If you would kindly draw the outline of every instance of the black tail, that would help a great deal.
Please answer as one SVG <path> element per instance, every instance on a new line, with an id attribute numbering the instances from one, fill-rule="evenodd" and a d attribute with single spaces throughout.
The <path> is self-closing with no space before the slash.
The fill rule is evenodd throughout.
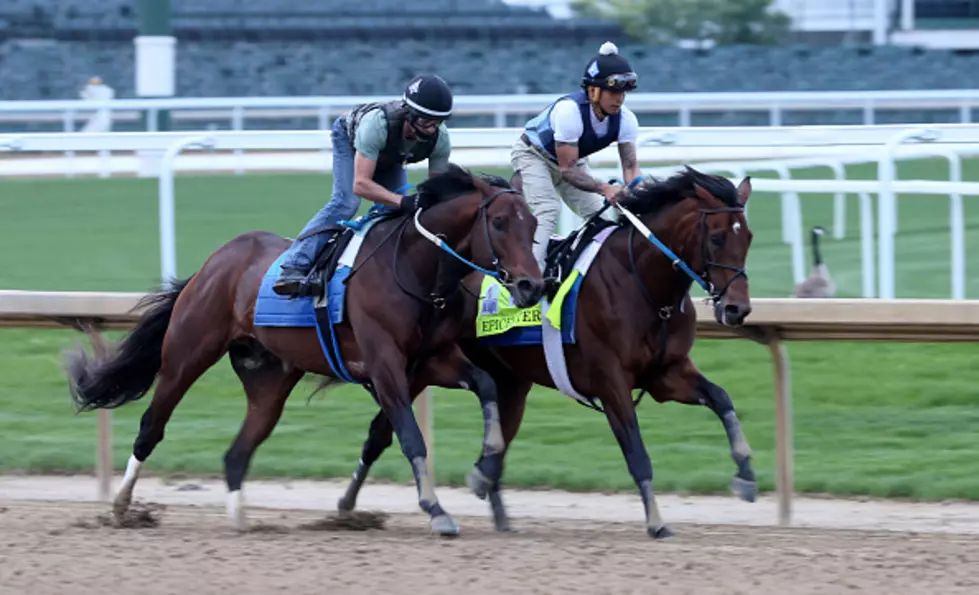
<path id="1" fill-rule="evenodd" d="M 161 366 L 161 354 L 164 339 L 176 300 L 191 279 L 175 281 L 168 287 L 144 297 L 136 308 L 147 307 L 135 327 L 122 341 L 112 353 L 98 354 L 92 360 L 82 347 L 66 355 L 65 367 L 69 378 L 69 387 L 72 399 L 79 412 L 97 409 L 111 409 L 141 398 L 149 391 Z"/>

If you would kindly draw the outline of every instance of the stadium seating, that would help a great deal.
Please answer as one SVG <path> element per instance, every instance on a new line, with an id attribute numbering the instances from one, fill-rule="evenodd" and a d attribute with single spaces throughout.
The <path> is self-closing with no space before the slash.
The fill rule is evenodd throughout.
<path id="1" fill-rule="evenodd" d="M 555 93 L 575 89 L 585 63 L 603 41 L 613 36 L 639 73 L 643 91 L 674 92 L 979 88 L 979 54 L 921 50 L 891 46 L 735 46 L 703 51 L 629 44 L 612 23 L 553 19 L 544 11 L 506 5 L 499 0 L 428 0 L 407 5 L 399 0 L 361 0 L 354 9 L 344 0 L 325 0 L 314 3 L 303 0 L 173 0 L 173 24 L 179 40 L 177 90 L 179 96 L 364 95 L 396 93 L 416 71 L 438 71 L 460 93 Z M 133 38 L 137 26 L 135 0 L 6 0 L 0 8 L 0 99 L 74 98 L 89 76 L 100 75 L 116 89 L 118 97 L 134 97 Z M 829 114 L 787 113 L 785 124 L 858 123 L 862 114 L 856 110 Z M 763 124 L 765 114 L 720 113 L 696 115 L 695 124 Z M 955 121 L 956 111 L 923 114 L 903 111 L 880 115 L 878 121 Z M 645 124 L 660 123 L 652 116 Z"/>

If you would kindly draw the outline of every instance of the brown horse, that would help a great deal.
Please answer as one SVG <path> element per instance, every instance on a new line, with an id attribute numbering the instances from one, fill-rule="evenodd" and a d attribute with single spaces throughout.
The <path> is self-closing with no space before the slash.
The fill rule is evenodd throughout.
<path id="1" fill-rule="evenodd" d="M 645 181 L 619 203 L 638 217 L 637 225 L 624 216 L 604 242 L 580 286 L 575 314 L 576 341 L 563 346 L 571 387 L 604 411 L 645 505 L 647 532 L 658 539 L 672 534 L 661 517 L 654 496 L 652 466 L 639 429 L 632 389 L 647 391 L 658 402 L 672 401 L 709 407 L 723 423 L 737 470 L 731 487 L 743 500 L 754 501 L 756 494 L 755 476 L 751 463 L 751 452 L 728 393 L 702 375 L 689 356 L 695 337 L 695 311 L 689 291 L 695 281 L 710 293 L 718 323 L 739 326 L 751 310 L 745 263 L 752 236 L 743 211 L 752 189 L 747 177 L 736 187 L 725 178 L 707 175 L 689 168 L 664 181 Z M 467 300 L 468 337 L 462 339 L 465 354 L 496 379 L 504 441 L 509 445 L 519 430 L 527 396 L 533 384 L 556 388 L 539 340 L 536 345 L 490 347 L 475 338 L 477 299 Z M 391 441 L 392 426 L 382 411 L 373 420 L 357 471 L 339 507 L 351 510 L 369 469 Z M 497 530 L 508 530 L 510 525 L 502 500 L 499 481 L 484 475 L 482 457 L 466 481 L 479 498 L 489 498 Z M 594 217 L 578 231 L 585 239 L 606 224 Z M 483 275 L 469 275 L 464 282 L 471 293 L 479 295 Z"/>
<path id="2" fill-rule="evenodd" d="M 480 399 L 485 423 L 485 470 L 495 477 L 501 472 L 503 443 L 493 378 L 470 363 L 456 343 L 462 309 L 442 307 L 447 296 L 457 292 L 462 277 L 477 266 L 504 281 L 518 303 L 529 306 L 540 300 L 544 281 L 530 249 L 536 222 L 520 195 L 500 178 L 481 179 L 455 166 L 419 185 L 419 204 L 433 204 L 412 217 L 403 215 L 379 222 L 367 233 L 347 283 L 347 315 L 335 329 L 346 372 L 370 391 L 393 425 L 416 479 L 420 507 L 430 515 L 434 533 L 456 535 L 460 528 L 440 505 L 426 470 L 426 446 L 411 408 L 411 396 L 428 385 L 472 389 Z M 114 508 L 117 516 L 127 511 L 141 466 L 163 438 L 165 425 L 189 386 L 226 353 L 245 390 L 249 407 L 240 431 L 224 457 L 229 519 L 240 529 L 245 526 L 241 487 L 253 453 L 274 429 L 289 393 L 306 372 L 337 378 L 312 328 L 255 326 L 256 299 L 264 276 L 291 241 L 264 231 L 240 235 L 217 249 L 192 278 L 149 297 L 147 311 L 112 356 L 90 360 L 84 351 L 70 355 L 67 364 L 72 396 L 79 409 L 112 408 L 141 398 L 159 378 L 151 404 L 142 417 L 140 428 Z"/>

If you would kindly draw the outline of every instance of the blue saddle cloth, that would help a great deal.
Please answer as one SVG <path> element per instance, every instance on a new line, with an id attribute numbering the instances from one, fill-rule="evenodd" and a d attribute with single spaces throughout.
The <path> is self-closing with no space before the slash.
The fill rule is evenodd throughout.
<path id="1" fill-rule="evenodd" d="M 274 327 L 315 328 L 325 357 L 335 375 L 346 382 L 359 383 L 346 371 L 333 326 L 342 322 L 345 314 L 346 280 L 352 271 L 351 266 L 339 265 L 333 272 L 329 268 L 316 274 L 329 275 L 329 281 L 325 285 L 325 296 L 308 296 L 296 297 L 280 296 L 271 289 L 280 272 L 285 253 L 272 263 L 263 276 L 255 306 L 254 323 L 255 327 Z M 348 241 L 357 235 L 366 235 L 374 224 L 392 215 L 395 209 L 377 204 L 360 218 L 340 223 L 350 230 L 342 232 L 348 236 L 336 247 L 341 253 L 334 256 L 331 261 L 336 262 L 346 249 Z M 349 261 L 353 262 L 357 256 L 356 253 L 349 255 Z"/>

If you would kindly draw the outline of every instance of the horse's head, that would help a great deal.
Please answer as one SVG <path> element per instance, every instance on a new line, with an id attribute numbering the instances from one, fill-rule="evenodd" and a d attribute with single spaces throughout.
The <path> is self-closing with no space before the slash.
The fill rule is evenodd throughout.
<path id="1" fill-rule="evenodd" d="M 737 187 L 724 177 L 709 175 L 688 167 L 683 171 L 663 181 L 648 181 L 638 186 L 624 202 L 624 206 L 646 219 L 647 224 L 694 274 L 710 294 L 715 304 L 715 317 L 721 325 L 739 326 L 752 310 L 745 264 L 753 236 L 743 211 L 751 192 L 750 178 L 744 178 Z M 676 261 L 674 268 L 682 266 Z"/>
<path id="2" fill-rule="evenodd" d="M 532 253 L 532 244 L 537 222 L 520 193 L 514 190 L 505 179 L 495 176 L 475 176 L 457 165 L 451 164 L 448 171 L 431 178 L 418 187 L 419 192 L 431 194 L 439 204 L 451 199 L 451 207 L 440 209 L 437 218 L 447 231 L 446 235 L 460 253 L 468 253 L 474 264 L 495 274 L 511 294 L 516 305 L 521 308 L 535 305 L 543 295 L 542 273 Z"/>

